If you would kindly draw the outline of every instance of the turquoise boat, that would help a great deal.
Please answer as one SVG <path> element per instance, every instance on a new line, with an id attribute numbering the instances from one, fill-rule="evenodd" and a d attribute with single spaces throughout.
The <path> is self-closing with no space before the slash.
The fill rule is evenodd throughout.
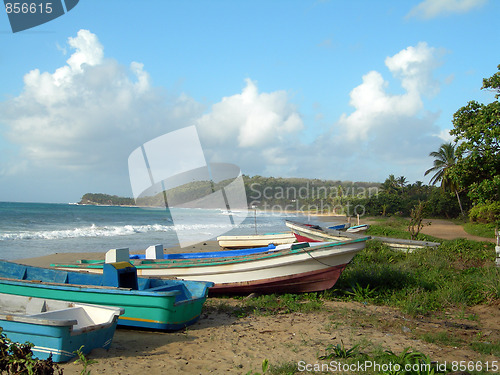
<path id="1" fill-rule="evenodd" d="M 195 323 L 198 319 L 207 296 L 209 287 L 213 286 L 213 282 L 179 280 L 137 277 L 137 269 L 127 262 L 119 262 L 106 264 L 102 274 L 94 274 L 23 265 L 17 263 L 0 260 L 0 293 L 101 305 L 121 307 L 125 309 L 125 313 L 118 318 L 118 325 L 148 329 L 169 330 L 178 330 Z"/>
<path id="2" fill-rule="evenodd" d="M 71 302 L 12 295 L 0 293 L 0 324 L 3 334 L 13 342 L 23 344 L 28 342 L 34 345 L 31 349 L 34 357 L 40 359 L 47 359 L 51 354 L 53 362 L 67 362 L 76 356 L 76 351 L 80 349 L 83 354 L 87 354 L 97 348 L 109 349 L 117 324 L 118 317 L 124 312 L 123 308 L 83 304 Z"/>

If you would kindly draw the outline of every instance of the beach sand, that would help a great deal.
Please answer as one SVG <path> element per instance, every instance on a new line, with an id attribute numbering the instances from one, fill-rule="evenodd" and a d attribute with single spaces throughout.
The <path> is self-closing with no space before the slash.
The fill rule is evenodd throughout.
<path id="1" fill-rule="evenodd" d="M 326 366 L 330 361 L 319 360 L 317 356 L 325 354 L 326 346 L 343 343 L 348 348 L 361 343 L 362 351 L 369 352 L 377 349 L 390 350 L 400 354 L 407 346 L 426 354 L 432 359 L 441 363 L 445 361 L 472 361 L 499 360 L 490 356 L 483 356 L 469 349 L 428 343 L 421 339 L 424 333 L 453 332 L 463 337 L 481 336 L 485 342 L 498 342 L 500 338 L 500 310 L 499 305 L 477 306 L 462 312 L 452 311 L 446 313 L 441 317 L 409 317 L 392 308 L 353 302 L 326 301 L 321 311 L 306 313 L 293 313 L 268 316 L 253 315 L 240 317 L 230 313 L 231 308 L 243 303 L 239 298 L 209 298 L 198 322 L 184 330 L 176 332 L 155 332 L 117 328 L 110 350 L 93 350 L 87 358 L 97 361 L 88 367 L 92 374 L 139 374 L 143 371 L 149 375 L 162 374 L 246 374 L 250 371 L 261 372 L 262 361 L 267 358 L 272 366 L 287 363 L 299 363 L 303 366 Z M 65 263 L 81 259 L 104 258 L 104 253 L 65 253 L 30 259 L 21 259 L 21 263 L 46 266 L 52 263 Z M 74 361 L 58 365 L 69 375 L 81 373 L 83 366 Z M 212 251 L 218 249 L 217 242 L 211 241 L 188 249 L 188 251 Z M 329 367 L 325 373 L 341 373 Z M 471 314 L 475 314 L 476 320 L 464 319 Z M 169 249 L 173 252 L 180 249 Z"/>

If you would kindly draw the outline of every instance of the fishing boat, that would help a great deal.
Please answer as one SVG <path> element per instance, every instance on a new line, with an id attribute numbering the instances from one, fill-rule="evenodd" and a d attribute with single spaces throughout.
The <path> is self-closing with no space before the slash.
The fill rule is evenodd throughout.
<path id="1" fill-rule="evenodd" d="M 272 245 L 276 245 L 289 244 L 297 241 L 292 232 L 286 232 L 284 233 L 274 233 L 258 235 L 259 234 L 253 235 L 225 236 L 220 236 L 216 238 L 221 248 L 231 249 L 250 248 Z"/>
<path id="2" fill-rule="evenodd" d="M 366 232 L 369 227 L 369 225 L 367 224 L 361 224 L 359 225 L 351 226 L 345 229 L 346 232 L 351 233 L 362 233 Z M 328 229 L 332 229 L 334 228 L 330 228 Z"/>
<path id="3" fill-rule="evenodd" d="M 298 241 L 320 242 L 327 241 L 341 241 L 347 238 L 357 238 L 361 235 L 355 232 L 341 231 L 329 229 L 325 229 L 318 225 L 301 223 L 287 220 L 286 222 L 286 226 L 291 229 Z M 427 247 L 435 247 L 440 245 L 440 243 L 425 241 L 411 240 L 377 236 L 371 236 L 371 239 L 380 241 L 385 245 L 396 250 L 402 250 L 407 252 L 411 252 L 417 249 L 421 249 Z"/>
<path id="4" fill-rule="evenodd" d="M 130 254 L 128 258 L 121 256 L 119 257 L 120 261 L 128 261 L 131 259 L 166 259 L 171 260 L 186 259 L 209 258 L 231 257 L 245 255 L 250 255 L 263 252 L 274 251 L 279 245 L 279 249 L 289 248 L 291 244 L 276 245 L 271 243 L 266 246 L 256 247 L 252 247 L 241 249 L 224 250 L 204 252 L 171 253 L 164 253 L 163 245 L 160 244 L 149 246 L 146 250 L 144 254 Z M 111 256 L 109 251 L 106 255 L 107 260 Z M 114 260 L 110 260 L 106 262 L 111 262 Z M 124 252 L 127 254 L 128 249 Z M 293 238 L 295 242 L 295 237 L 293 237 Z"/>
<path id="5" fill-rule="evenodd" d="M 195 322 L 200 316 L 202 307 L 207 297 L 208 288 L 214 284 L 209 282 L 174 280 L 137 277 L 137 270 L 128 262 L 107 263 L 102 267 L 101 274 L 69 271 L 23 265 L 17 263 L 0 260 L 0 293 L 32 297 L 38 297 L 82 303 L 122 307 L 126 311 L 118 318 L 118 325 L 150 329 L 169 330 L 181 329 Z"/>
<path id="6" fill-rule="evenodd" d="M 337 224 L 332 226 L 328 226 L 327 229 L 332 230 L 344 231 L 350 233 L 360 233 L 367 232 L 365 231 L 369 228 L 369 224 L 361 224 L 353 226 L 352 227 L 350 223 L 344 223 L 340 224 Z"/>
<path id="7" fill-rule="evenodd" d="M 340 224 L 336 224 L 328 227 L 328 229 L 337 230 L 346 230 L 350 227 L 350 223 L 344 223 Z"/>
<path id="8" fill-rule="evenodd" d="M 354 255 L 363 249 L 369 237 L 360 237 L 341 241 L 315 244 L 311 246 L 307 243 L 297 243 L 276 246 L 274 250 L 247 255 L 211 258 L 181 259 L 148 259 L 131 260 L 140 276 L 167 277 L 175 277 L 187 280 L 207 280 L 216 284 L 210 288 L 210 294 L 242 294 L 255 292 L 260 293 L 295 293 L 321 291 L 332 287 Z M 101 273 L 106 265 L 103 260 L 97 261 L 82 260 L 77 263 L 71 264 L 52 264 L 57 268 L 69 270 L 77 269 L 83 271 Z"/>
<path id="9" fill-rule="evenodd" d="M 124 309 L 119 307 L 102 306 L 47 299 L 22 296 L 0 293 L 0 325 L 5 336 L 13 342 L 22 343 L 29 342 L 34 345 L 31 349 L 34 356 L 39 359 L 47 359 L 51 354 L 53 362 L 65 362 L 76 356 L 76 351 L 80 349 L 83 354 L 88 354 L 94 349 L 99 348 L 108 349 L 111 344 L 117 323 L 118 317 L 124 313 Z"/>
<path id="10" fill-rule="evenodd" d="M 295 222 L 295 221 L 286 220 L 285 224 L 292 232 L 298 241 L 313 242 L 336 241 L 342 241 L 352 237 L 356 237 L 358 235 L 349 233 L 349 232 L 331 229 L 325 229 L 318 225 Z"/>

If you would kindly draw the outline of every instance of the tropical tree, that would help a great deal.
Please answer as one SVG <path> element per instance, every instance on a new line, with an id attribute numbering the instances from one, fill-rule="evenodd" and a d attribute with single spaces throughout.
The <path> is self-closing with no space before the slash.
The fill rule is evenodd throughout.
<path id="1" fill-rule="evenodd" d="M 388 193 L 397 193 L 399 190 L 399 184 L 396 178 L 392 173 L 385 181 L 381 186 L 382 191 Z"/>
<path id="2" fill-rule="evenodd" d="M 488 104 L 482 104 L 475 101 L 471 101 L 455 113 L 453 117 L 454 128 L 449 133 L 455 136 L 455 140 L 459 145 L 456 151 L 458 160 L 449 173 L 462 186 L 467 187 L 469 197 L 476 204 L 486 204 L 500 200 L 500 68 L 499 64 L 499 71 L 491 77 L 483 80 L 482 88 L 495 92 L 495 100 Z"/>
<path id="3" fill-rule="evenodd" d="M 464 216 L 463 210 L 459 195 L 459 189 L 456 180 L 451 177 L 449 173 L 451 167 L 455 165 L 457 160 L 456 153 L 455 154 L 456 148 L 455 144 L 449 142 L 441 145 L 438 151 L 431 152 L 428 156 L 434 157 L 433 167 L 425 171 L 424 175 L 434 172 L 435 173 L 431 179 L 430 184 L 434 185 L 439 182 L 441 182 L 441 188 L 445 191 L 449 191 L 456 194 L 462 215 Z"/>
<path id="4" fill-rule="evenodd" d="M 397 178 L 397 183 L 401 189 L 404 189 L 408 183 L 408 181 L 405 176 L 401 176 Z"/>

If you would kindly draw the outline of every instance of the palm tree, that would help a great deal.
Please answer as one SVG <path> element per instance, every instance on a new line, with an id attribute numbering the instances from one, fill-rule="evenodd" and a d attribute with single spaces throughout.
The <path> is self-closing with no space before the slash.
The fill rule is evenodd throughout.
<path id="1" fill-rule="evenodd" d="M 408 181 L 405 176 L 400 176 L 396 181 L 397 183 L 400 187 L 402 190 L 408 183 Z"/>
<path id="2" fill-rule="evenodd" d="M 382 190 L 388 193 L 394 193 L 398 191 L 398 184 L 397 180 L 393 174 L 391 174 L 385 181 L 381 186 Z"/>
<path id="3" fill-rule="evenodd" d="M 431 152 L 428 156 L 434 157 L 433 167 L 427 170 L 424 175 L 435 172 L 434 176 L 430 179 L 430 184 L 434 185 L 440 181 L 441 183 L 441 188 L 445 191 L 455 192 L 460 208 L 463 217 L 465 217 L 463 211 L 458 192 L 458 185 L 448 174 L 449 168 L 455 164 L 457 158 L 455 153 L 456 145 L 449 142 L 441 145 L 438 151 Z"/>

